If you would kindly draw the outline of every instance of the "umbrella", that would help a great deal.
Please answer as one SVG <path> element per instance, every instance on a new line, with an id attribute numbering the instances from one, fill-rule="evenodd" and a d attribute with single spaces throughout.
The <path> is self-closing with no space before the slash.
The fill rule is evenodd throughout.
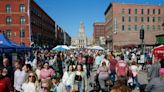
<path id="1" fill-rule="evenodd" d="M 61 46 L 67 50 L 71 49 L 67 46 L 65 45 L 64 45 Z"/>
<path id="2" fill-rule="evenodd" d="M 161 46 L 156 47 L 153 49 L 153 53 L 156 58 L 159 58 L 164 59 L 164 45 L 159 45 Z"/>
<path id="3" fill-rule="evenodd" d="M 61 47 L 56 47 L 51 50 L 63 51 L 66 50 L 65 48 Z"/>

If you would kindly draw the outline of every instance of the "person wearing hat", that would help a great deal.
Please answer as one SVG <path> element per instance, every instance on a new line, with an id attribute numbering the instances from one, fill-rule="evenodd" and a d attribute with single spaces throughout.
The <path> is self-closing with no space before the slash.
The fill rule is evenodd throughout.
<path id="1" fill-rule="evenodd" d="M 61 81 L 61 76 L 57 71 L 51 78 L 52 82 L 52 86 L 51 91 L 54 92 L 66 92 L 65 86 L 64 85 Z"/>
<path id="2" fill-rule="evenodd" d="M 148 84 L 145 89 L 145 92 L 164 92 L 164 68 L 160 68 L 159 72 L 160 74 L 160 76 L 152 79 Z"/>

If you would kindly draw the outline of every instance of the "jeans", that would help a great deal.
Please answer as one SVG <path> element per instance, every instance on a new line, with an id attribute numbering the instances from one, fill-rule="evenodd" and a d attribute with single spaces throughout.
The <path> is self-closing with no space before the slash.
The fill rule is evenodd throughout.
<path id="1" fill-rule="evenodd" d="M 114 84 L 116 76 L 116 71 L 115 70 L 111 70 L 110 79 Z"/>
<path id="2" fill-rule="evenodd" d="M 140 87 L 140 84 L 138 80 L 138 79 L 137 75 L 136 77 L 133 77 L 133 79 L 136 83 L 136 86 L 139 87 Z"/>
<path id="3" fill-rule="evenodd" d="M 78 91 L 80 92 L 84 92 L 82 88 L 82 82 L 75 82 L 76 85 L 78 85 Z"/>

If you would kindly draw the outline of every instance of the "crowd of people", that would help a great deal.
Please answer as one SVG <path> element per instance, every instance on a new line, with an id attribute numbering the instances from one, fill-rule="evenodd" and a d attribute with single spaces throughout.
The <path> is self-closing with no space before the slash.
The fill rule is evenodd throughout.
<path id="1" fill-rule="evenodd" d="M 139 81 L 138 75 L 140 70 L 142 70 L 147 73 L 148 79 L 144 79 L 149 81 L 147 85 L 142 91 L 149 92 L 149 91 L 156 92 L 164 92 L 164 59 L 158 60 L 152 60 L 152 56 L 151 52 L 144 53 L 146 58 L 144 63 L 139 63 L 139 58 L 141 54 L 140 50 L 136 49 L 130 50 L 132 49 L 124 49 L 117 53 L 112 51 L 82 50 L 59 51 L 37 50 L 34 51 L 23 56 L 25 58 L 21 58 L 14 61 L 10 61 L 10 59 L 4 55 L 2 65 L 0 68 L 0 92 L 87 92 L 91 91 L 96 92 L 102 91 L 100 92 L 132 92 L 132 90 L 137 89 L 139 90 L 142 86 L 142 85 Z M 91 81 L 92 76 L 94 76 L 94 82 Z"/>

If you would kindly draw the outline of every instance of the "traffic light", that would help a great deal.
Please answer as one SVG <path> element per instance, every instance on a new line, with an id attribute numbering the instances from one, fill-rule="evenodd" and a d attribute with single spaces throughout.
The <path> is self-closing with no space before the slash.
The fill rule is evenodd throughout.
<path id="1" fill-rule="evenodd" d="M 140 32 L 140 39 L 144 39 L 144 29 L 141 29 Z"/>

